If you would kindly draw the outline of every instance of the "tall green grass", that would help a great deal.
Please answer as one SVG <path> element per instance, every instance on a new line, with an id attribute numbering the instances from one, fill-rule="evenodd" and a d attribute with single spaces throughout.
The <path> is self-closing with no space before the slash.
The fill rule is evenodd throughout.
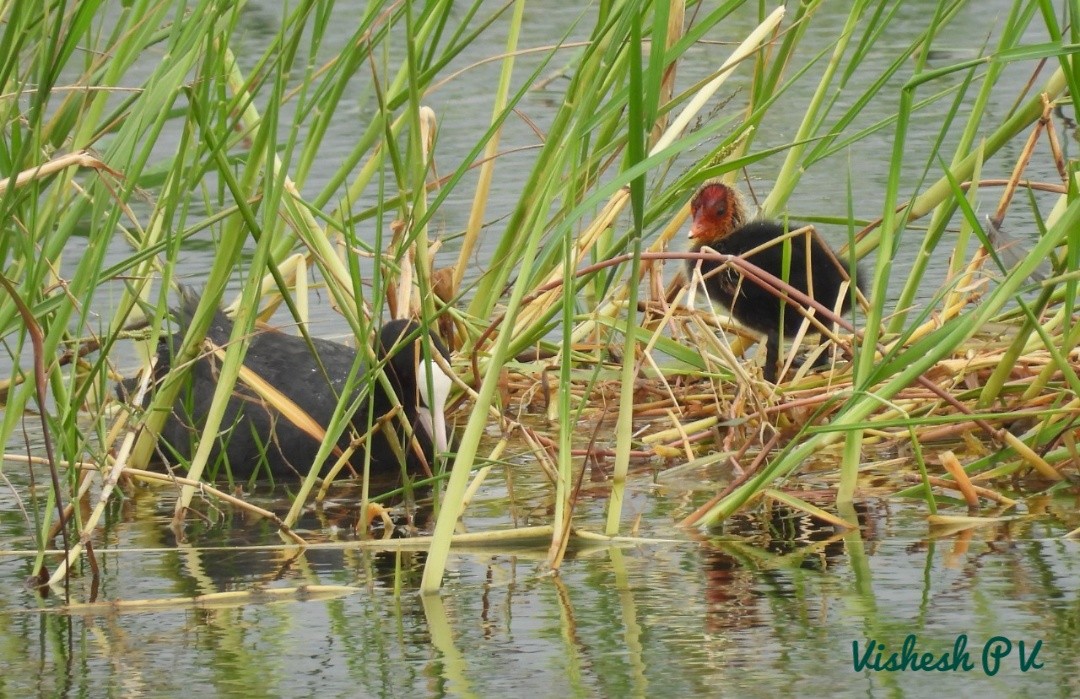
<path id="1" fill-rule="evenodd" d="M 31 411 L 43 410 L 58 485 L 30 504 L 43 552 L 59 506 L 79 495 L 78 461 L 107 467 L 113 444 L 103 406 L 115 380 L 123 328 L 144 317 L 150 347 L 169 327 L 179 260 L 195 245 L 214 246 L 200 308 L 184 342 L 184 356 L 196 356 L 215 307 L 236 300 L 234 328 L 207 433 L 215 431 L 260 311 L 283 303 L 305 333 L 308 281 L 317 281 L 363 348 L 375 317 L 391 303 L 434 326 L 437 316 L 452 318 L 461 348 L 454 368 L 476 390 L 461 418 L 423 583 L 425 592 L 438 589 L 475 467 L 498 461 L 503 445 L 484 455 L 481 437 L 497 412 L 502 371 L 521 352 L 544 342 L 555 349 L 559 385 L 551 439 L 557 447 L 550 565 L 557 566 L 573 529 L 576 491 L 584 466 L 571 454 L 589 407 L 572 389 L 584 366 L 590 386 L 606 376 L 606 347 L 618 348 L 615 374 L 624 390 L 613 410 L 614 479 L 605 532 L 619 534 L 631 454 L 640 451 L 632 385 L 714 366 L 713 341 L 672 339 L 675 320 L 643 327 L 638 301 L 654 300 L 641 283 L 678 230 L 692 192 L 706 179 L 777 173 L 762 210 L 781 217 L 807 173 L 858 155 L 871 139 L 886 133 L 895 147 L 880 167 L 888 182 L 867 207 L 848 183 L 846 210 L 828 212 L 848 229 L 850 246 L 864 262 L 870 306 L 857 312 L 852 383 L 831 405 L 828 423 L 802 425 L 747 482 L 716 500 L 699 521 L 715 523 L 797 471 L 810 455 L 843 442 L 837 501 L 855 498 L 864 432 L 890 419 L 891 402 L 992 323 L 1014 320 L 1009 357 L 1047 346 L 1052 362 L 1027 392 L 1058 391 L 1061 414 L 1017 437 L 991 427 L 986 440 L 1015 463 L 1060 462 L 1066 446 L 1052 436 L 1068 427 L 1080 382 L 1072 364 L 1078 252 L 1072 161 L 1061 206 L 1046 219 L 1040 239 L 1012 270 L 999 269 L 980 301 L 944 313 L 959 291 L 953 280 L 922 305 L 930 258 L 951 254 L 954 281 L 968 264 L 967 240 L 984 240 L 983 224 L 971 204 L 988 195 L 977 181 L 1006 147 L 1023 142 L 1045 111 L 1037 92 L 1001 94 L 1006 69 L 1047 64 L 1032 80 L 1051 102 L 1076 91 L 1077 8 L 1016 1 L 980 56 L 930 61 L 943 33 L 971 3 L 939 0 L 914 19 L 886 0 L 854 2 L 839 25 L 820 0 L 786 8 L 735 0 L 712 4 L 606 2 L 585 8 L 564 35 L 537 39 L 526 3 L 294 3 L 254 54 L 243 5 L 208 2 L 49 2 L 0 5 L 0 124 L 2 266 L 11 291 L 0 298 L 0 334 L 9 371 L 0 441 L 9 455 Z M 460 64 L 479 47 L 500 66 L 487 125 L 468 135 L 469 151 L 456 163 L 436 158 L 447 124 L 427 108 L 431 91 L 454 88 Z M 492 183 L 504 173 L 507 123 L 526 113 L 530 88 L 557 67 L 566 74 L 550 98 L 518 196 L 506 218 L 485 226 Z M 141 468 L 153 455 L 155 434 L 184 379 L 181 367 L 154 397 L 127 463 Z M 432 255 L 437 213 L 451 201 L 472 202 L 465 229 Z M 942 124 L 931 152 L 908 148 L 911 124 L 931 111 Z M 987 409 L 1011 390 L 1001 369 L 968 406 Z M 777 111 L 803 115 L 789 139 L 761 138 Z M 1028 275 L 1053 253 L 1060 262 L 1034 303 Z M 702 69 L 705 40 L 729 42 L 732 60 Z M 920 250 L 905 281 L 897 282 L 892 258 L 901 246 Z M 452 266 L 449 304 L 433 294 L 432 267 Z M 860 114 L 876 100 L 896 100 L 896 113 L 867 124 Z M 312 472 L 282 522 L 288 528 L 315 491 Z M 907 46 L 892 43 L 889 31 L 900 21 L 922 23 Z M 328 50 L 329 29 L 346 21 L 355 28 L 338 49 Z M 353 406 L 342 405 L 327 431 L 327 455 Z M 354 134 L 344 150 L 332 149 L 331 133 L 351 121 Z M 196 480 L 206 470 L 210 439 L 186 467 Z M 816 23 L 826 24 L 835 40 L 823 47 L 806 42 Z M 724 369 L 713 375 L 720 392 L 747 373 Z M 179 525 L 196 491 L 184 484 L 176 504 Z M 869 56 L 888 56 L 877 75 L 865 75 Z M 918 411 L 899 426 L 906 434 L 925 424 Z M 856 239 L 868 208 L 882 218 Z M 775 400 L 771 387 L 752 382 L 746 389 Z M 1032 46 L 1023 37 L 1037 27 L 1048 40 Z M 67 532 L 85 531 L 76 507 Z M 469 267 L 479 248 L 487 251 L 479 270 Z M 1020 197 L 1039 220 L 1036 201 Z"/>

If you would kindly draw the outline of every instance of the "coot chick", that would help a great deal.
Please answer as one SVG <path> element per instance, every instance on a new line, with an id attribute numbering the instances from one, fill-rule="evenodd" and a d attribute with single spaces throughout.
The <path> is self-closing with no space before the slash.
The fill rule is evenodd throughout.
<path id="1" fill-rule="evenodd" d="M 379 478 L 400 476 L 403 469 L 397 454 L 403 452 L 409 474 L 430 473 L 436 450 L 445 451 L 447 444 L 444 410 L 451 380 L 435 362 L 431 363 L 432 392 L 429 396 L 427 373 L 418 337 L 404 344 L 400 342 L 421 328 L 415 321 L 396 320 L 383 325 L 374 349 L 378 358 L 390 357 L 383 369 L 417 442 L 408 439 L 400 416 L 380 422 L 394 407 L 381 382 L 373 379 L 371 403 L 366 395 L 365 365 L 362 361 L 353 383 L 359 385 L 348 398 L 350 404 L 359 397 L 359 406 L 323 468 L 327 469 L 350 444 L 351 433 L 361 436 L 368 433 L 369 415 L 375 430 L 352 454 L 349 462 L 358 474 L 364 469 L 365 449 L 370 451 L 370 474 Z M 321 441 L 297 426 L 239 378 L 230 397 L 208 464 L 238 480 L 270 475 L 280 479 L 307 475 Z M 300 408 L 323 429 L 327 428 L 358 354 L 357 349 L 324 339 L 311 338 L 319 362 L 304 339 L 276 331 L 255 329 L 243 362 L 244 367 Z M 161 432 L 159 446 L 167 458 L 190 460 L 210 408 L 220 369 L 220 359 L 204 352 L 197 359 Z M 179 331 L 159 341 L 155 380 L 163 380 L 179 350 L 200 298 L 189 289 L 181 289 L 182 302 L 178 312 Z M 218 309 L 206 336 L 214 345 L 225 346 L 232 331 L 232 322 Z M 431 334 L 431 347 L 448 360 L 447 349 Z M 400 451 L 393 448 L 388 434 L 396 435 Z M 129 394 L 136 382 L 127 380 L 122 386 Z"/>
<path id="2" fill-rule="evenodd" d="M 780 241 L 754 252 L 749 252 L 786 234 L 783 226 L 765 220 L 748 220 L 742 200 L 737 191 L 722 183 L 706 183 L 691 200 L 693 222 L 689 236 L 691 242 L 690 251 L 698 252 L 707 247 L 724 254 L 739 256 L 816 300 L 827 308 L 835 308 L 837 298 L 841 297 L 841 309 L 845 311 L 850 307 L 850 294 L 841 287 L 848 278 L 846 272 L 838 267 L 829 251 L 813 236 L 809 236 L 809 257 L 803 237 L 791 239 L 789 270 L 784 274 L 784 244 Z M 796 334 L 805 317 L 800 309 L 785 301 L 771 291 L 742 276 L 732 265 L 718 271 L 721 263 L 705 260 L 700 264 L 709 298 L 725 306 L 741 324 L 766 335 L 766 361 L 763 374 L 766 380 L 776 383 L 778 373 L 780 336 L 790 337 Z M 691 259 L 688 263 L 691 273 L 697 261 Z"/>

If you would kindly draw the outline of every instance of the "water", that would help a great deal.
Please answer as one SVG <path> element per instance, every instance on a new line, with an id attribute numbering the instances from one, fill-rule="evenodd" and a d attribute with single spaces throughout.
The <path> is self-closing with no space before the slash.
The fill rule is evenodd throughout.
<path id="1" fill-rule="evenodd" d="M 456 554 L 442 597 L 424 598 L 410 591 L 419 582 L 421 555 L 402 554 L 403 596 L 393 595 L 395 553 L 373 554 L 344 543 L 290 560 L 279 541 L 265 522 L 226 521 L 209 528 L 192 527 L 188 543 L 177 546 L 168 531 L 171 496 L 144 491 L 123 506 L 102 535 L 100 598 L 107 601 L 177 600 L 171 609 L 66 615 L 41 609 L 17 582 L 29 572 L 29 556 L 0 556 L 6 668 L 0 684 L 5 694 L 167 696 L 189 693 L 225 696 L 397 696 L 410 695 L 493 696 L 520 689 L 537 696 L 638 696 L 660 691 L 679 696 L 878 696 L 898 691 L 914 697 L 943 692 L 963 696 L 1069 695 L 1076 690 L 1077 543 L 1055 537 L 1080 523 L 1072 502 L 1046 502 L 1049 517 L 1010 520 L 953 536 L 930 536 L 919 509 L 873 500 L 861 508 L 862 532 L 845 535 L 779 511 L 764 520 L 735 519 L 721 532 L 691 536 L 670 526 L 692 497 L 683 492 L 643 502 L 641 535 L 654 541 L 625 546 L 573 548 L 559 575 L 541 574 L 544 548 L 473 550 Z M 919 652 L 947 653 L 965 633 L 973 670 L 966 672 L 855 672 L 851 644 L 874 640 L 897 652 L 909 633 L 917 636 Z M 305 585 L 354 585 L 354 593 L 330 601 L 260 601 L 196 610 L 181 599 L 226 590 L 289 588 Z M 994 636 L 1008 637 L 1015 647 L 992 678 L 982 669 L 981 649 Z M 1035 659 L 1043 668 L 1019 671 L 1017 642 L 1043 643 Z M 595 524 L 600 505 L 583 507 L 581 521 Z M 75 582 L 75 597 L 85 599 L 86 573 Z M 633 491 L 648 491 L 647 475 L 632 481 Z"/>
<path id="2" fill-rule="evenodd" d="M 952 534 L 929 528 L 923 505 L 870 499 L 860 504 L 860 531 L 844 534 L 780 510 L 736 519 L 706 534 L 674 526 L 713 492 L 681 482 L 657 487 L 648 463 L 631 476 L 625 514 L 642 540 L 618 546 L 574 545 L 557 575 L 544 569 L 545 544 L 456 551 L 440 597 L 418 596 L 423 555 L 363 549 L 348 526 L 356 517 L 354 498 L 340 491 L 324 512 L 308 512 L 297 530 L 317 545 L 300 556 L 283 545 L 271 524 L 208 499 L 199 501 L 180 542 L 169 526 L 175 494 L 167 488 L 137 488 L 111 504 L 94 544 L 101 573 L 96 582 L 84 562 L 72 582 L 72 601 L 122 602 L 130 607 L 66 613 L 55 597 L 43 601 L 23 585 L 34 564 L 33 513 L 44 510 L 43 470 L 8 463 L 3 472 L 13 485 L 0 487 L 0 658 L 0 696 L 498 696 L 514 691 L 540 697 L 593 696 L 1013 696 L 1078 694 L 1078 544 L 1061 536 L 1080 526 L 1076 504 L 1071 498 L 1028 500 L 1019 517 Z M 891 144 L 888 131 L 806 173 L 790 204 L 793 217 L 844 212 L 850 178 L 860 218 L 879 216 Z M 550 522 L 550 488 L 530 461 L 519 457 L 511 471 L 489 479 L 463 521 L 470 532 Z M 488 94 L 500 68 L 494 63 L 476 67 L 431 98 L 440 116 L 439 157 L 443 174 L 454 168 L 489 118 Z M 897 652 L 911 633 L 921 653 L 946 654 L 966 635 L 972 671 L 936 672 L 856 670 L 851 645 L 875 642 Z M 972 3 L 943 36 L 961 53 L 977 49 L 1007 8 L 1006 2 Z M 504 217 L 517 200 L 532 153 L 526 151 L 501 161 L 489 204 L 488 220 Z M 334 599 L 307 599 L 299 592 L 275 601 L 257 595 L 210 607 L 194 607 L 196 595 L 345 585 L 355 589 Z M 582 11 L 556 4 L 528 9 L 530 47 L 561 36 Z M 703 44 L 679 67 L 681 88 L 718 66 L 730 47 Z M 346 103 L 327 140 L 327 163 L 350 147 L 363 114 Z M 760 147 L 790 140 L 803 113 L 775 109 L 761 130 Z M 276 31 L 279 7 L 267 2 L 249 5 L 247 42 Z M 600 530 L 607 486 L 583 494 L 575 523 L 584 530 Z M 186 250 L 178 275 L 196 285 L 215 250 L 206 244 Z M 929 149 L 945 103 L 921 115 L 912 125 L 911 148 Z M 450 199 L 433 222 L 447 235 L 464 227 L 471 202 Z M 1010 639 L 1014 648 L 993 677 L 982 663 L 982 648 L 997 635 Z M 897 90 L 889 90 L 858 117 L 863 126 L 895 113 Z M 813 22 L 807 47 L 823 46 L 847 9 L 827 2 L 837 20 Z M 911 2 L 889 41 L 905 47 L 904 22 L 921 27 L 927 3 Z M 781 160 L 778 156 L 750 170 L 754 189 L 764 197 Z M 521 108 L 542 126 L 550 115 L 550 94 L 531 93 Z M 503 35 L 495 31 L 489 43 L 479 43 L 448 72 L 502 50 Z M 509 121 L 503 148 L 536 143 L 524 121 Z M 261 491 L 249 499 L 282 515 L 289 494 Z M 982 173 L 987 177 L 1005 177 L 1017 151 L 1012 146 Z M 324 306 L 315 311 L 315 332 L 334 333 L 334 315 Z M 1029 655 L 1041 640 L 1035 666 L 1024 672 L 1018 666 L 1019 641 Z M 1035 157 L 1031 177 L 1053 182 L 1046 158 Z M 913 251 L 900 248 L 895 278 L 901 284 Z M 742 36 L 752 25 L 749 17 L 730 22 L 731 36 Z M 318 191 L 325 173 L 315 171 L 304 191 Z M 527 74 L 539 58 L 522 56 L 518 74 Z M 328 51 L 352 29 L 326 35 Z M 172 600 L 166 608 L 139 608 L 138 602 Z M 1013 67 L 1016 90 L 1031 66 Z M 1014 234 L 1033 234 L 1022 220 L 1011 222 Z M 882 69 L 872 56 L 865 64 L 868 76 Z M 444 255 L 453 260 L 457 242 L 449 240 Z M 826 229 L 826 237 L 842 241 L 845 232 Z M 991 105 L 992 120 L 1011 105 Z M 906 173 L 905 186 L 912 188 L 919 173 Z M 491 248 L 480 248 L 477 270 Z"/>

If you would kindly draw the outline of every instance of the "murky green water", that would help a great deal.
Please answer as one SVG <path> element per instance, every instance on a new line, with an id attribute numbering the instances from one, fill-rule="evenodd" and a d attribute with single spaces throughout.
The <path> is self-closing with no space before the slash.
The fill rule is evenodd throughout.
<path id="1" fill-rule="evenodd" d="M 96 590 L 84 561 L 70 587 L 73 601 L 123 602 L 131 607 L 61 613 L 58 599 L 42 600 L 23 585 L 34 563 L 34 512 L 42 512 L 46 488 L 18 464 L 6 464 L 0 495 L 0 696 L 501 696 L 512 692 L 534 697 L 607 696 L 1069 696 L 1080 694 L 1080 570 L 1078 544 L 1059 537 L 1080 525 L 1075 500 L 1028 501 L 1017 518 L 958 533 L 932 531 L 921 507 L 875 500 L 860 504 L 861 531 L 845 534 L 781 512 L 728 522 L 723 530 L 704 534 L 677 529 L 675 523 L 712 495 L 710 491 L 657 485 L 648 471 L 631 479 L 625 511 L 643 542 L 573 548 L 557 576 L 542 569 L 545 545 L 455 552 L 444 593 L 427 599 L 417 594 L 423 555 L 364 550 L 347 528 L 355 516 L 347 494 L 303 520 L 301 534 L 320 544 L 296 557 L 267 522 L 203 500 L 179 543 L 169 526 L 174 495 L 169 489 L 141 489 L 112 504 L 94 546 L 100 570 Z M 883 132 L 878 153 L 846 154 L 807 174 L 791 205 L 801 215 L 845 211 L 849 178 L 867 218 L 879 213 L 890 140 Z M 549 522 L 549 490 L 529 463 L 521 463 L 512 477 L 492 477 L 464 518 L 470 532 Z M 492 63 L 432 97 L 440 116 L 440 156 L 451 166 L 473 142 L 488 114 L 489 88 L 499 68 Z M 974 3 L 948 31 L 960 52 L 979 48 L 1007 3 Z M 965 637 L 969 670 L 879 672 L 910 635 L 932 661 L 955 667 L 954 651 Z M 335 599 L 305 599 L 302 590 L 277 600 L 258 594 L 210 608 L 193 608 L 194 595 L 312 587 L 355 587 Z M 531 46 L 562 34 L 580 10 L 555 4 L 530 10 Z M 514 157 L 507 158 L 494 187 L 489 217 L 505 215 L 522 186 Z M 802 113 L 777 111 L 762 129 L 761 146 L 789 141 Z M 703 46 L 692 54 L 702 65 L 683 64 L 680 83 L 687 86 L 727 55 L 727 46 Z M 604 500 L 601 490 L 579 503 L 579 526 L 598 531 Z M 273 3 L 255 4 L 249 14 L 251 41 L 278 20 Z M 448 201 L 436 222 L 447 231 L 463 228 L 469 203 Z M 212 249 L 192 248 L 180 276 L 196 284 Z M 926 148 L 938 125 L 927 115 L 912 127 L 912 148 Z M 509 122 L 503 144 L 535 141 L 527 124 Z M 998 636 L 1012 644 L 998 667 L 982 654 Z M 779 159 L 752 172 L 758 191 L 766 193 Z M 252 500 L 281 514 L 287 508 L 285 495 L 266 493 Z M 334 123 L 342 149 L 351 146 L 353 114 Z M 537 122 L 544 122 L 545 96 L 537 92 L 523 106 Z M 925 3 L 909 2 L 903 9 L 915 27 L 925 21 Z M 478 45 L 463 63 L 501 51 L 501 33 L 491 46 Z M 896 108 L 883 102 L 867 107 L 867 124 Z M 861 670 L 855 667 L 872 640 L 887 649 L 870 651 Z M 163 608 L 139 608 L 138 601 L 175 600 Z M 900 250 L 896 279 L 911 258 Z M 733 37 L 745 35 L 750 21 L 731 28 Z"/>

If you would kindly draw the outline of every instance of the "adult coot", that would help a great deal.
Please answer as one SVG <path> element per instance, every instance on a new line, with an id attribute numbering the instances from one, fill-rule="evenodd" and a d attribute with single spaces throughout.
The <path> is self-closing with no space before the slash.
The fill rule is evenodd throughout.
<path id="1" fill-rule="evenodd" d="M 326 430 L 359 355 L 357 349 L 324 339 L 311 338 L 316 355 L 305 339 L 273 330 L 256 329 L 243 361 L 244 370 L 231 395 L 208 464 L 219 476 L 227 474 L 236 479 L 264 476 L 283 478 L 307 475 Z M 402 411 L 394 416 L 394 404 L 377 375 L 368 380 L 368 366 L 361 360 L 353 380 L 348 405 L 358 405 L 335 450 L 320 468 L 335 462 L 355 438 L 359 444 L 348 460 L 358 474 L 364 468 L 365 452 L 370 452 L 370 474 L 379 477 L 395 477 L 404 469 L 411 474 L 429 474 L 436 452 L 446 450 L 447 441 L 444 411 L 451 380 L 437 363 L 423 361 L 420 325 L 412 321 L 398 320 L 383 324 L 374 347 L 375 356 L 385 360 L 384 373 Z M 217 353 L 204 351 L 196 359 L 160 435 L 159 450 L 169 461 L 189 460 L 194 453 L 215 392 L 221 363 Z M 179 331 L 159 341 L 154 381 L 160 382 L 168 373 L 200 299 L 191 289 L 181 289 L 181 305 L 177 312 Z M 232 322 L 219 309 L 205 337 L 212 343 L 223 348 L 232 333 Z M 446 347 L 430 333 L 430 349 L 448 359 Z M 127 379 L 122 386 L 129 394 L 136 381 Z M 254 389 L 264 383 L 272 389 Z"/>

